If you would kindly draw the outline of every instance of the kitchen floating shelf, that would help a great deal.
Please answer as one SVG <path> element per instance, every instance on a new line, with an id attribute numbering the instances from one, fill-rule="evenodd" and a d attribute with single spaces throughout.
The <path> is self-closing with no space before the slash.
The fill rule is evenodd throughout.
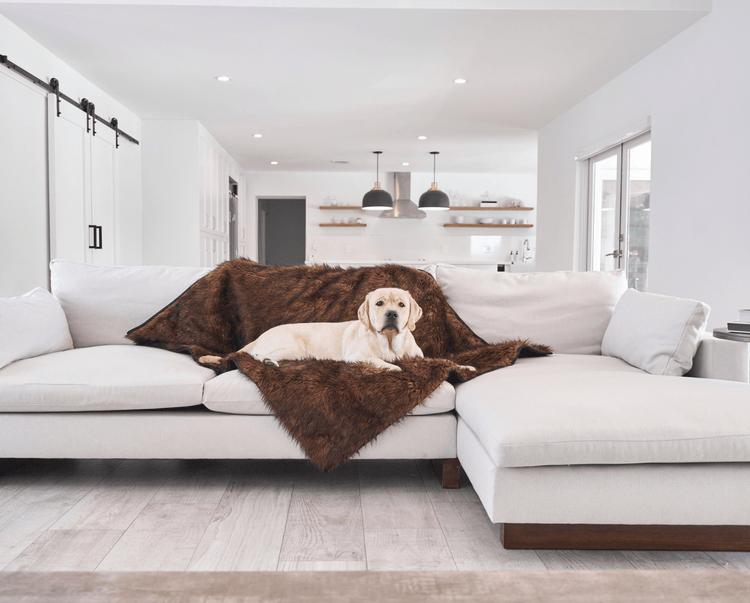
<path id="1" fill-rule="evenodd" d="M 450 207 L 449 209 L 452 211 L 530 211 L 534 209 L 533 207 L 482 207 L 470 206 L 462 207 Z"/>
<path id="2" fill-rule="evenodd" d="M 460 206 L 458 207 L 454 207 L 448 208 L 452 211 L 532 211 L 534 207 L 492 207 Z M 319 206 L 319 209 L 324 210 L 362 210 L 362 206 Z"/>
<path id="3" fill-rule="evenodd" d="M 533 224 L 458 224 L 453 223 L 449 224 L 444 224 L 444 227 L 451 228 L 530 228 L 534 226 Z"/>
<path id="4" fill-rule="evenodd" d="M 320 223 L 319 226 L 322 227 L 365 227 L 368 225 L 364 224 L 340 224 L 324 223 Z"/>

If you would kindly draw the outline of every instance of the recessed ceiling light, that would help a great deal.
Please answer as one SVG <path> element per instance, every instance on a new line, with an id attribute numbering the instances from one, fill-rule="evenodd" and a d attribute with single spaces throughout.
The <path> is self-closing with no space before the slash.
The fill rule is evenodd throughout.
<path id="1" fill-rule="evenodd" d="M 260 134 L 254 134 L 254 137 L 256 138 L 260 138 L 264 135 Z"/>
<path id="2" fill-rule="evenodd" d="M 400 165 L 404 166 L 408 166 L 410 164 L 407 162 L 405 162 Z"/>
<path id="3" fill-rule="evenodd" d="M 467 80 L 463 78 L 459 78 L 452 80 L 457 84 L 463 84 L 467 82 Z"/>
<path id="4" fill-rule="evenodd" d="M 271 161 L 270 164 L 275 165 L 279 164 L 278 163 L 278 161 Z"/>
<path id="5" fill-rule="evenodd" d="M 224 82 L 230 81 L 230 77 L 226 76 L 218 76 L 215 78 L 219 81 Z"/>
<path id="6" fill-rule="evenodd" d="M 419 140 L 423 140 L 427 139 L 427 136 L 421 135 L 417 137 Z"/>

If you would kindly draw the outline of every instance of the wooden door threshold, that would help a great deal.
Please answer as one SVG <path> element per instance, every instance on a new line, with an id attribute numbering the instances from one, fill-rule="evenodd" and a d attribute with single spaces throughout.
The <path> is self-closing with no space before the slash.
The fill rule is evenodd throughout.
<path id="1" fill-rule="evenodd" d="M 575 549 L 592 550 L 596 549 L 710 551 L 750 551 L 750 525 L 722 525 L 718 526 L 690 525 L 618 525 L 596 524 L 510 524 L 501 524 L 501 541 L 505 549 Z"/>

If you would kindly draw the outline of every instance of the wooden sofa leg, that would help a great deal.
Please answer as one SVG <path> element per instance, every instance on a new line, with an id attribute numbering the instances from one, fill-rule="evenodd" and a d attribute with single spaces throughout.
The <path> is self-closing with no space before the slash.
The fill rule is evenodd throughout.
<path id="1" fill-rule="evenodd" d="M 438 461 L 432 461 L 433 467 L 435 470 L 442 483 L 442 487 L 448 489 L 455 489 L 459 488 L 460 469 L 460 464 L 457 458 L 451 459 L 443 459 L 442 462 Z"/>

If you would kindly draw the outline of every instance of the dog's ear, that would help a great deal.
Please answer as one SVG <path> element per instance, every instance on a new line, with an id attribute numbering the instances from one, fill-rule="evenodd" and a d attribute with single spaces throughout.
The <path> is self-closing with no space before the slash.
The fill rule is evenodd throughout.
<path id="1" fill-rule="evenodd" d="M 368 293 L 364 301 L 360 306 L 358 312 L 358 319 L 365 325 L 367 329 L 371 330 L 373 329 L 372 324 L 370 320 L 369 313 L 369 305 L 372 292 Z"/>
<path id="2" fill-rule="evenodd" d="M 415 329 L 417 321 L 422 317 L 423 313 L 421 308 L 409 293 L 409 316 L 407 324 L 407 328 L 411 331 Z"/>

